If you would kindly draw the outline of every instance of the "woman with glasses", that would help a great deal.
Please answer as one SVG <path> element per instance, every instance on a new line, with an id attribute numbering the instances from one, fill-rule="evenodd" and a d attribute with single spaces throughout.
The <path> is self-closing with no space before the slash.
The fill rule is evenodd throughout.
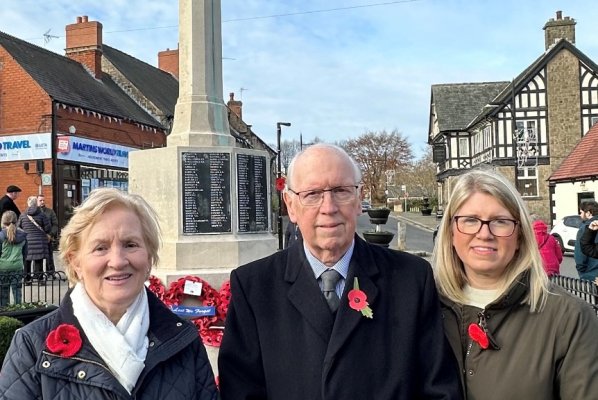
<path id="1" fill-rule="evenodd" d="M 456 179 L 440 228 L 432 261 L 442 305 L 446 335 L 460 365 L 463 388 L 467 399 L 595 399 L 598 392 L 598 319 L 589 305 L 550 283 L 544 270 L 532 226 L 523 201 L 513 185 L 503 176 L 493 171 L 473 170 Z"/>

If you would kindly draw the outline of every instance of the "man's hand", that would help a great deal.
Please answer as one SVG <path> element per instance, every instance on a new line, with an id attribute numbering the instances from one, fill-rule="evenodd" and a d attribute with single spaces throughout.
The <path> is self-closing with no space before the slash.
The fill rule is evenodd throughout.
<path id="1" fill-rule="evenodd" d="M 596 221 L 592 221 L 589 225 L 589 229 L 594 230 L 598 230 L 598 220 L 594 220 Z"/>

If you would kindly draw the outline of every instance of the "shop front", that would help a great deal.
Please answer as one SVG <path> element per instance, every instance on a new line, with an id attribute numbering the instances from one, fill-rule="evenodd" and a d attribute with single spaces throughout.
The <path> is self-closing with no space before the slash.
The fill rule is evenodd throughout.
<path id="1" fill-rule="evenodd" d="M 92 190 L 102 187 L 110 187 L 128 192 L 128 153 L 138 149 L 134 148 L 75 136 L 57 136 L 57 188 L 56 192 L 57 200 L 57 215 L 61 226 L 65 225 L 72 215 L 74 208 L 87 198 Z"/>

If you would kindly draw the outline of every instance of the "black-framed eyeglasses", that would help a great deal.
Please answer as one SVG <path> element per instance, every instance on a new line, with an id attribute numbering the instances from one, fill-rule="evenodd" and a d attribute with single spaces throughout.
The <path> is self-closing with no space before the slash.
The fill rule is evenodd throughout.
<path id="1" fill-rule="evenodd" d="M 308 207 L 317 206 L 322 203 L 325 193 L 329 192 L 336 203 L 341 204 L 345 204 L 355 200 L 359 186 L 360 185 L 351 185 L 347 186 L 340 186 L 327 189 L 316 189 L 297 192 L 289 188 L 287 190 L 298 196 L 300 203 L 304 206 Z"/>
<path id="2" fill-rule="evenodd" d="M 492 235 L 498 237 L 508 237 L 513 234 L 518 223 L 518 221 L 504 218 L 500 218 L 489 220 L 484 220 L 470 216 L 454 216 L 453 218 L 456 224 L 457 230 L 463 234 L 474 235 L 480 231 L 483 225 L 487 225 Z"/>

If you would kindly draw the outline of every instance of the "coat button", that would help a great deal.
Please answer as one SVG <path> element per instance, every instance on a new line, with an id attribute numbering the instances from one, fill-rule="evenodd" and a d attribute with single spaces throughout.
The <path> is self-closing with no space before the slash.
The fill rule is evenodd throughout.
<path id="1" fill-rule="evenodd" d="M 177 322 L 176 326 L 179 327 L 183 326 L 182 325 L 182 323 L 181 322 Z"/>
<path id="2" fill-rule="evenodd" d="M 469 375 L 472 376 L 474 375 L 474 371 L 471 369 L 469 369 L 468 372 Z"/>
<path id="3" fill-rule="evenodd" d="M 50 366 L 50 362 L 46 360 L 46 361 L 43 362 L 42 365 L 43 368 L 49 368 Z"/>
<path id="4" fill-rule="evenodd" d="M 80 371 L 77 373 L 77 377 L 80 379 L 85 379 L 86 375 L 86 372 L 84 371 Z"/>
<path id="5" fill-rule="evenodd" d="M 155 343 L 153 342 L 155 341 L 150 341 L 149 343 L 149 347 L 153 347 Z"/>

